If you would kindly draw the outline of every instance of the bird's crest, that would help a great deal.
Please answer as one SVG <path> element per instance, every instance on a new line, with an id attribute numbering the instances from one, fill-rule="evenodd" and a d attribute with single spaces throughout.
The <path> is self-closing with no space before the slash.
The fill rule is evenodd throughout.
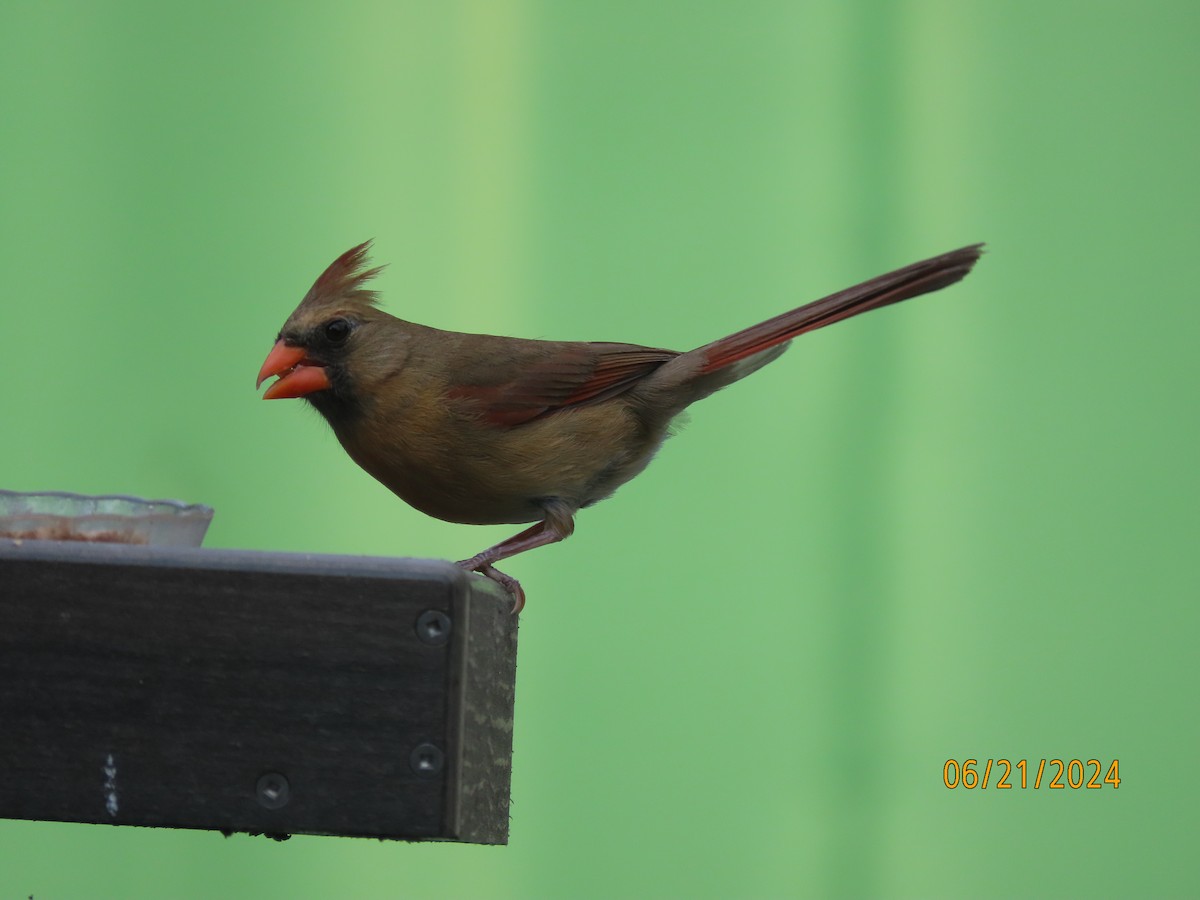
<path id="1" fill-rule="evenodd" d="M 318 278 L 303 299 L 299 306 L 309 308 L 349 300 L 375 305 L 378 301 L 377 291 L 365 289 L 361 286 L 381 272 L 383 267 L 367 269 L 368 253 L 373 242 L 369 240 L 350 249 L 337 258 Z"/>

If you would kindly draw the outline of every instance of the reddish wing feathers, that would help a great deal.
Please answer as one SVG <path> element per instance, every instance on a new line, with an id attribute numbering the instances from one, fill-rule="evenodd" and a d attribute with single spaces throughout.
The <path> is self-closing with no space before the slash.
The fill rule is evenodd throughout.
<path id="1" fill-rule="evenodd" d="M 590 345 L 567 345 L 550 357 L 531 364 L 515 380 L 497 385 L 457 386 L 450 394 L 457 398 L 468 398 L 476 402 L 485 421 L 496 426 L 520 425 L 561 408 L 599 402 L 621 393 L 677 354 L 672 351 L 641 347 L 633 345 L 599 343 Z"/>
<path id="2" fill-rule="evenodd" d="M 799 335 L 856 315 L 948 286 L 964 277 L 978 259 L 983 245 L 977 244 L 919 262 L 880 276 L 755 325 L 705 346 L 702 350 L 706 361 L 699 374 L 711 373 Z"/>
<path id="3" fill-rule="evenodd" d="M 566 405 L 600 401 L 619 394 L 678 354 L 673 351 L 616 344 L 601 344 L 593 344 L 593 349 L 599 351 L 595 367 L 590 376 L 576 387 L 566 400 Z"/>

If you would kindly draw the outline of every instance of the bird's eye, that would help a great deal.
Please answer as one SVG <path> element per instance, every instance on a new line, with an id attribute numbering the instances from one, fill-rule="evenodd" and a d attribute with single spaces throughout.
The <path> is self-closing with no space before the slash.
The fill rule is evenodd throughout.
<path id="1" fill-rule="evenodd" d="M 349 335 L 352 329 L 351 323 L 346 318 L 335 318 L 325 324 L 324 329 L 325 336 L 331 343 L 338 344 L 344 342 Z"/>

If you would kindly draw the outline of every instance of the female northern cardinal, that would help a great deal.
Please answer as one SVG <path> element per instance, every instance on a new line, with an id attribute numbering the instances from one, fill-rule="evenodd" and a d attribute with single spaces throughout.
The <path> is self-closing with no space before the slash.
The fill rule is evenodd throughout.
<path id="1" fill-rule="evenodd" d="M 793 337 L 846 318 L 948 286 L 965 277 L 979 257 L 983 245 L 968 246 L 885 274 L 685 353 L 621 343 L 559 342 L 448 332 L 398 319 L 376 308 L 377 295 L 362 286 L 380 270 L 366 269 L 369 241 L 346 252 L 326 269 L 285 323 L 257 378 L 280 376 L 263 399 L 304 397 L 323 415 L 352 459 L 407 503 L 432 516 L 452 522 L 473 524 L 536 523 L 522 532 L 458 564 L 501 583 L 514 598 L 514 614 L 524 606 L 524 593 L 516 580 L 494 568 L 496 562 L 571 535 L 576 511 L 606 498 L 645 468 L 668 434 L 671 420 L 690 404 L 778 359 Z"/>

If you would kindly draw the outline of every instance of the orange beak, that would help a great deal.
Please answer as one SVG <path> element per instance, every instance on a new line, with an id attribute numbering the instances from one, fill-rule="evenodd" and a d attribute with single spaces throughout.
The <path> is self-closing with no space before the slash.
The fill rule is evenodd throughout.
<path id="1" fill-rule="evenodd" d="M 304 348 L 290 346 L 280 339 L 273 347 L 260 369 L 256 386 L 260 387 L 264 380 L 273 376 L 281 376 L 264 392 L 263 399 L 285 399 L 302 397 L 314 392 L 329 389 L 331 385 L 324 367 L 307 363 Z"/>

